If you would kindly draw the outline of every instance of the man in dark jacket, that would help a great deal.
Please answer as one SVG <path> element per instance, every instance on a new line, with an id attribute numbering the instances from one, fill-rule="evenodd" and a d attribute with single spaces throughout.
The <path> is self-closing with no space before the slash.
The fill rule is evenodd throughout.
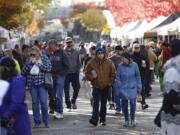
<path id="1" fill-rule="evenodd" d="M 74 49 L 74 46 L 73 41 L 71 37 L 67 37 L 65 41 L 66 41 L 66 45 L 65 52 L 67 56 L 67 58 L 69 62 L 69 68 L 67 72 L 67 75 L 65 81 L 64 87 L 65 97 L 65 101 L 68 109 L 70 109 L 67 111 L 71 111 L 71 107 L 73 109 L 77 109 L 76 100 L 78 96 L 80 88 L 80 84 L 79 75 L 81 66 L 80 55 L 78 51 Z M 73 90 L 73 95 L 70 101 L 70 83 L 72 83 Z"/>
<path id="2" fill-rule="evenodd" d="M 48 44 L 49 46 L 49 50 L 51 53 L 50 58 L 52 65 L 52 72 L 54 84 L 55 97 L 56 105 L 56 111 L 55 118 L 58 119 L 62 119 L 63 117 L 63 92 L 65 79 L 69 65 L 68 60 L 66 54 L 65 54 L 63 49 L 59 49 L 59 45 L 57 41 L 53 39 L 51 39 Z"/>
<path id="3" fill-rule="evenodd" d="M 142 88 L 141 97 L 142 95 L 142 100 L 141 105 L 142 103 L 142 109 L 144 109 L 148 108 L 148 106 L 145 101 L 145 83 L 146 71 L 148 66 L 147 65 L 148 61 L 146 57 L 143 56 L 140 52 L 140 45 L 136 43 L 133 45 L 133 52 L 132 57 L 133 61 L 137 63 L 138 65 L 141 76 Z"/>

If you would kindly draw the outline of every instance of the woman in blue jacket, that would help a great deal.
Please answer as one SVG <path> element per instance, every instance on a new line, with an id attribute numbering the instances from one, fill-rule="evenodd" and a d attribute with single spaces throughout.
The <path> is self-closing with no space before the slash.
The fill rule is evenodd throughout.
<path id="1" fill-rule="evenodd" d="M 122 58 L 123 64 L 118 65 L 117 71 L 117 75 L 116 80 L 117 78 L 117 83 L 116 83 L 119 90 L 120 96 L 122 100 L 122 108 L 125 119 L 125 121 L 123 125 L 124 126 L 126 127 L 129 126 L 129 119 L 128 104 L 128 100 L 130 103 L 130 112 L 131 126 L 134 127 L 136 126 L 135 120 L 136 102 L 136 98 L 138 91 L 140 94 L 142 86 L 141 81 L 140 73 L 138 67 L 138 65 L 132 61 L 131 62 L 131 57 L 129 53 L 128 52 L 124 52 L 122 55 L 123 59 Z"/>
<path id="2" fill-rule="evenodd" d="M 15 69 L 16 64 L 15 64 L 14 60 L 8 57 L 3 57 L 0 62 L 0 66 L 2 71 L 2 75 L 0 77 L 2 80 L 6 80 L 8 81 L 10 85 L 7 92 L 4 97 L 2 104 L 0 107 L 0 117 L 2 126 L 6 127 L 7 125 L 8 127 L 7 123 L 11 123 L 11 129 L 15 131 L 15 135 L 31 135 L 31 130 L 30 121 L 28 113 L 28 109 L 27 106 L 24 101 L 25 101 L 25 87 L 26 83 L 25 78 L 18 74 L 17 73 Z"/>

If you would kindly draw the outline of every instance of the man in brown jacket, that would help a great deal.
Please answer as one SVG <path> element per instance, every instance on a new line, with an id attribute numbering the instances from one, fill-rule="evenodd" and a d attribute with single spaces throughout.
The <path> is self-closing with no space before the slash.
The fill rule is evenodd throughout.
<path id="1" fill-rule="evenodd" d="M 92 117 L 89 121 L 92 125 L 97 126 L 99 119 L 99 115 L 100 117 L 100 121 L 101 125 L 105 126 L 106 124 L 106 111 L 107 111 L 106 107 L 109 91 L 110 86 L 114 83 L 115 79 L 115 67 L 112 61 L 106 58 L 105 55 L 105 50 L 101 48 L 97 48 L 96 51 L 96 57 L 89 61 L 85 69 L 85 75 L 87 79 L 91 82 L 93 89 L 93 90 L 92 94 L 94 103 L 93 104 L 93 108 Z M 101 102 L 101 107 L 99 112 L 99 110 L 99 102 Z"/>

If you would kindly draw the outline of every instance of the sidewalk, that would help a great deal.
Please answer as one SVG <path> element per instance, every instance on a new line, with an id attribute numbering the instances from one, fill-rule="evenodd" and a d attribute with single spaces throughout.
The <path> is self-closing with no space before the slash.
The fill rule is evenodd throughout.
<path id="1" fill-rule="evenodd" d="M 78 108 L 77 110 L 72 110 L 72 112 L 67 112 L 65 108 L 64 113 L 64 119 L 62 120 L 54 120 L 53 116 L 50 116 L 50 127 L 49 129 L 45 129 L 42 124 L 42 128 L 37 129 L 33 129 L 33 135 L 86 135 L 159 135 L 159 128 L 158 128 L 154 125 L 153 120 L 159 109 L 161 105 L 162 98 L 159 94 L 159 87 L 157 81 L 152 87 L 153 89 L 151 98 L 147 99 L 147 103 L 148 103 L 150 107 L 146 110 L 142 111 L 139 103 L 137 103 L 137 111 L 136 115 L 137 127 L 135 128 L 124 128 L 122 127 L 123 119 L 124 121 L 123 116 L 115 116 L 113 111 L 108 110 L 107 119 L 107 126 L 103 127 L 102 126 L 94 127 L 88 123 L 91 113 L 91 107 L 89 101 L 87 97 L 87 92 L 90 90 L 82 88 L 80 92 L 80 95 L 77 102 Z"/>

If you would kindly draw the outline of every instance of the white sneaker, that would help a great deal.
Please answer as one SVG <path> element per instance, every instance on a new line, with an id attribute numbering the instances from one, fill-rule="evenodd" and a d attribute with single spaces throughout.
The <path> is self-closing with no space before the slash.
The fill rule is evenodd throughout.
<path id="1" fill-rule="evenodd" d="M 116 110 L 115 113 L 115 115 L 121 115 L 121 112 Z"/>
<path id="2" fill-rule="evenodd" d="M 63 115 L 64 114 L 56 113 L 54 117 L 56 119 L 63 119 Z"/>
<path id="3" fill-rule="evenodd" d="M 71 108 L 67 108 L 67 112 L 71 112 Z"/>

